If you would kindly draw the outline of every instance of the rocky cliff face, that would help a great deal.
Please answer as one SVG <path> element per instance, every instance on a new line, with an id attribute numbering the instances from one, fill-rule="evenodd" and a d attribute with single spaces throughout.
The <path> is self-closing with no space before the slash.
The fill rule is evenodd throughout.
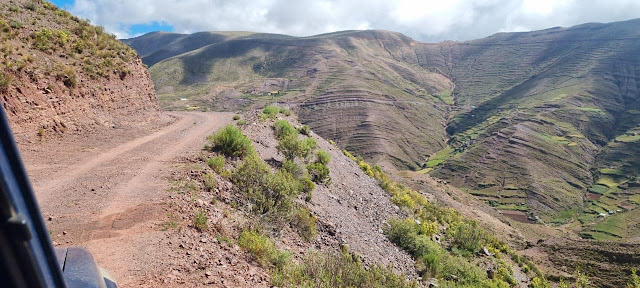
<path id="1" fill-rule="evenodd" d="M 3 41 L 1 54 L 3 58 L 0 76 L 0 99 L 18 140 L 25 138 L 29 139 L 73 132 L 80 132 L 100 127 L 115 127 L 149 120 L 155 117 L 158 107 L 153 85 L 146 69 L 134 51 L 98 27 L 93 26 L 84 20 L 79 19 L 45 1 L 12 1 L 0 4 L 2 15 L 0 19 L 0 33 Z"/>

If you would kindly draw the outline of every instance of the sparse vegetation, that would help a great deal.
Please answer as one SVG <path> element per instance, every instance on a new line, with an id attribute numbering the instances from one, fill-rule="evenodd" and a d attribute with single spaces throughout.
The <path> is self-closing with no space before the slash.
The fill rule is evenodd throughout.
<path id="1" fill-rule="evenodd" d="M 238 242 L 239 246 L 254 255 L 259 263 L 270 271 L 271 284 L 280 287 L 386 287 L 394 288 L 399 287 L 418 287 L 417 283 L 405 280 L 403 276 L 395 274 L 391 267 L 386 268 L 378 266 L 373 266 L 366 270 L 360 258 L 348 252 L 345 247 L 338 255 L 313 252 L 308 253 L 300 264 L 291 261 L 292 257 L 290 253 L 277 249 L 274 244 L 268 237 L 257 232 L 244 230 L 241 234 Z"/>
<path id="2" fill-rule="evenodd" d="M 240 120 L 241 116 L 240 118 L 240 115 L 236 115 L 238 114 L 234 115 L 232 119 L 235 120 Z"/>
<path id="3" fill-rule="evenodd" d="M 11 80 L 8 75 L 3 72 L 0 72 L 0 92 L 2 92 L 6 91 L 11 83 Z"/>
<path id="4" fill-rule="evenodd" d="M 307 241 L 311 240 L 317 235 L 316 228 L 316 222 L 317 220 L 315 216 L 311 214 L 309 210 L 305 208 L 299 207 L 296 210 L 291 223 L 292 228 L 297 232 L 300 237 Z"/>
<path id="5" fill-rule="evenodd" d="M 213 174 L 209 173 L 203 176 L 205 188 L 209 191 L 214 191 L 217 186 L 217 182 Z"/>
<path id="6" fill-rule="evenodd" d="M 310 133 L 311 131 L 309 127 L 310 126 L 304 125 L 302 126 L 301 126 L 297 129 L 299 133 L 306 136 L 310 136 Z"/>
<path id="7" fill-rule="evenodd" d="M 627 288 L 640 288 L 640 276 L 637 275 L 637 271 L 636 269 L 632 269 L 631 281 L 628 283 Z"/>
<path id="8" fill-rule="evenodd" d="M 208 226 L 208 218 L 206 212 L 207 211 L 196 211 L 194 215 L 193 224 L 193 225 L 196 229 L 200 231 L 204 231 Z"/>

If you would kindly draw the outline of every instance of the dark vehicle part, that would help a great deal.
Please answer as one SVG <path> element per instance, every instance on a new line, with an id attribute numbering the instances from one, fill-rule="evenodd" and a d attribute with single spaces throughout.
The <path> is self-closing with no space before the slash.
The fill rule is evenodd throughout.
<path id="1" fill-rule="evenodd" d="M 0 282 L 0 286 L 7 287 L 71 287 L 117 287 L 111 278 L 105 279 L 103 271 L 98 267 L 90 253 L 86 249 L 75 247 L 63 248 L 55 252 L 34 194 L 15 143 L 4 109 L 0 106 Z"/>

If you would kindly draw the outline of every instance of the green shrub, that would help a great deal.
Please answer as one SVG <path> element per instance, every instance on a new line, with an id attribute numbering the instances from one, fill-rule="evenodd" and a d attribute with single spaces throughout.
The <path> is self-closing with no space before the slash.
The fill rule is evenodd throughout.
<path id="1" fill-rule="evenodd" d="M 238 126 L 242 126 L 247 124 L 247 121 L 245 120 L 241 120 L 236 123 Z"/>
<path id="2" fill-rule="evenodd" d="M 219 174 L 223 171 L 225 164 L 226 161 L 224 157 L 220 155 L 219 155 L 207 159 L 207 165 L 217 173 Z"/>
<path id="3" fill-rule="evenodd" d="M 484 241 L 486 237 L 484 231 L 478 226 L 476 222 L 471 222 L 469 223 L 453 223 L 447 230 L 447 237 L 452 240 L 453 246 L 459 249 L 461 249 L 470 253 L 474 253 L 478 251 L 484 245 Z"/>
<path id="4" fill-rule="evenodd" d="M 304 170 L 297 164 L 294 161 L 285 159 L 282 163 L 280 169 L 289 173 L 295 177 L 296 178 L 300 178 L 304 176 Z"/>
<path id="5" fill-rule="evenodd" d="M 637 275 L 637 271 L 636 269 L 632 269 L 631 282 L 626 286 L 629 288 L 640 288 L 640 276 Z"/>
<path id="6" fill-rule="evenodd" d="M 312 192 L 315 187 L 315 186 L 314 182 L 310 179 L 308 175 L 306 176 L 300 180 L 302 193 L 305 193 L 305 201 L 309 202 L 312 198 Z"/>
<path id="7" fill-rule="evenodd" d="M 418 226 L 413 219 L 408 218 L 404 219 L 390 219 L 388 222 L 389 225 L 384 229 L 385 234 L 389 240 L 397 245 L 403 249 L 409 252 L 415 256 L 421 256 L 416 254 L 415 245 L 416 238 L 418 235 Z"/>
<path id="8" fill-rule="evenodd" d="M 290 136 L 297 136 L 298 132 L 288 121 L 284 120 L 276 120 L 273 126 L 276 138 L 279 139 Z"/>
<path id="9" fill-rule="evenodd" d="M 28 2 L 24 4 L 24 7 L 29 10 L 34 11 L 35 11 L 37 7 L 35 3 L 33 2 Z"/>
<path id="10" fill-rule="evenodd" d="M 233 125 L 229 124 L 215 133 L 215 134 L 208 137 L 209 142 L 213 145 L 214 149 L 229 157 L 235 156 L 244 157 L 254 152 L 253 147 L 249 138 L 245 136 L 239 128 Z"/>
<path id="11" fill-rule="evenodd" d="M 238 241 L 238 245 L 252 254 L 261 265 L 266 268 L 273 266 L 277 269 L 281 269 L 290 263 L 291 255 L 285 251 L 279 251 L 271 240 L 267 236 L 263 235 L 256 231 L 245 230 L 241 233 Z"/>
<path id="12" fill-rule="evenodd" d="M 295 264 L 287 266 L 287 269 L 272 271 L 271 279 L 272 285 L 280 287 L 368 287 L 382 288 L 385 287 L 394 288 L 419 287 L 417 282 L 409 281 L 402 275 L 394 274 L 392 267 L 384 267 L 377 265 L 372 265 L 367 269 L 362 263 L 359 257 L 350 253 L 347 249 L 343 249 L 339 254 L 328 254 L 316 252 L 312 252 L 308 253 L 301 264 Z"/>
<path id="13" fill-rule="evenodd" d="M 307 164 L 307 169 L 311 178 L 312 181 L 316 183 L 326 183 L 330 181 L 330 171 L 328 167 L 322 163 L 316 162 L 317 163 L 312 163 L 308 165 Z"/>
<path id="14" fill-rule="evenodd" d="M 8 9 L 10 9 L 8 10 L 12 12 L 16 12 L 20 9 L 18 7 L 14 5 L 10 5 Z"/>
<path id="15" fill-rule="evenodd" d="M 317 142 L 312 138 L 299 139 L 298 135 L 289 135 L 281 138 L 278 142 L 277 148 L 280 153 L 282 153 L 285 158 L 289 160 L 293 160 L 297 157 L 306 158 L 312 150 L 316 148 Z"/>
<path id="16" fill-rule="evenodd" d="M 326 165 L 330 162 L 331 157 L 330 157 L 329 153 L 323 150 L 321 150 L 316 153 L 317 158 L 317 162 Z"/>
<path id="17" fill-rule="evenodd" d="M 280 112 L 280 108 L 276 106 L 271 105 L 267 105 L 269 106 L 264 107 L 262 111 L 264 119 L 265 118 L 275 118 Z"/>
<path id="18" fill-rule="evenodd" d="M 53 33 L 51 29 L 43 28 L 39 31 L 33 34 L 34 44 L 37 49 L 44 51 L 46 51 L 52 48 L 52 45 L 51 40 L 53 37 Z"/>
<path id="19" fill-rule="evenodd" d="M 11 78 L 10 80 L 9 76 L 2 72 L 0 72 L 0 92 L 2 92 L 6 91 L 11 83 Z"/>
<path id="20" fill-rule="evenodd" d="M 58 64 L 55 66 L 56 72 L 56 77 L 58 80 L 62 80 L 64 85 L 69 88 L 76 87 L 77 83 L 77 80 L 75 72 L 71 66 L 69 66 L 62 64 Z"/>
<path id="21" fill-rule="evenodd" d="M 246 199 L 250 204 L 250 210 L 254 213 L 263 216 L 269 216 L 275 222 L 286 220 L 293 207 L 293 203 L 292 199 L 297 195 L 300 188 L 300 183 L 288 172 L 281 170 L 272 175 L 270 166 L 254 154 L 245 158 L 241 164 L 237 167 L 232 176 L 232 180 L 238 189 L 242 192 Z"/>
<path id="22" fill-rule="evenodd" d="M 296 209 L 296 210 L 292 220 L 291 225 L 294 231 L 296 231 L 298 235 L 307 241 L 311 241 L 316 236 L 317 232 L 316 224 L 317 220 L 315 216 L 311 214 L 309 210 L 305 208 L 300 207 Z"/>
<path id="23" fill-rule="evenodd" d="M 234 120 L 238 120 L 242 117 L 239 115 L 234 115 L 232 119 Z"/>
<path id="24" fill-rule="evenodd" d="M 217 182 L 213 174 L 209 173 L 203 176 L 204 180 L 205 187 L 206 187 L 208 191 L 214 191 L 217 186 Z"/>
<path id="25" fill-rule="evenodd" d="M 197 211 L 194 215 L 193 225 L 196 229 L 200 231 L 204 231 L 208 226 L 207 222 L 208 222 L 206 211 Z"/>
<path id="26" fill-rule="evenodd" d="M 304 125 L 300 127 L 299 126 L 298 131 L 299 133 L 304 135 L 309 136 L 311 131 L 309 127 L 310 126 Z"/>

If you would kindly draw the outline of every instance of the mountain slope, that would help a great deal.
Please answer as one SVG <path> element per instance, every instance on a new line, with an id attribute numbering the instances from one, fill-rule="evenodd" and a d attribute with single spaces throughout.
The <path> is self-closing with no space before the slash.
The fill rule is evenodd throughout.
<path id="1" fill-rule="evenodd" d="M 60 134 L 71 131 L 89 130 L 99 126 L 108 127 L 127 125 L 154 117 L 158 107 L 153 85 L 146 70 L 134 50 L 121 43 L 112 35 L 105 33 L 101 27 L 96 27 L 45 1 L 21 1 L 0 2 L 0 35 L 3 39 L 2 50 L 2 70 L 0 74 L 0 100 L 9 118 L 12 128 L 18 139 L 41 138 L 51 134 Z"/>
<path id="2" fill-rule="evenodd" d="M 640 63 L 640 55 L 634 52 L 640 48 L 639 20 L 606 24 L 586 24 L 569 28 L 557 28 L 527 33 L 507 33 L 461 44 L 453 48 L 451 54 L 453 65 L 450 74 L 456 84 L 455 96 L 460 112 L 449 124 L 447 129 L 452 136 L 449 144 L 456 150 L 444 164 L 436 167 L 433 174 L 474 190 L 476 194 L 509 209 L 527 210 L 532 208 L 543 212 L 573 209 L 583 205 L 587 212 L 607 213 L 629 198 L 611 195 L 618 192 L 615 185 L 633 179 L 640 159 L 632 153 L 635 133 L 638 128 L 637 110 L 640 99 L 637 68 Z M 587 196 L 595 198 L 600 196 L 586 194 L 586 190 L 610 174 L 626 174 L 606 183 L 610 186 L 597 191 L 610 200 L 606 205 L 588 202 Z M 629 141 L 623 144 L 619 137 Z"/>
<path id="3" fill-rule="evenodd" d="M 296 106 L 303 122 L 325 137 L 338 141 L 346 148 L 357 151 L 369 158 L 403 167 L 415 167 L 424 160 L 424 156 L 444 147 L 446 116 L 449 104 L 432 95 L 446 94 L 453 88 L 452 83 L 442 75 L 428 71 L 419 66 L 396 60 L 415 55 L 410 48 L 414 41 L 400 34 L 381 31 L 348 31 L 302 38 L 270 34 L 253 34 L 211 44 L 161 61 L 149 68 L 164 108 L 177 109 L 204 107 L 230 110 L 277 101 L 287 102 Z M 126 41 L 139 44 L 153 34 Z M 184 45 L 173 43 L 171 47 Z M 188 102 L 179 99 L 188 98 Z"/>
<path id="4" fill-rule="evenodd" d="M 282 102 L 294 107 L 302 122 L 327 139 L 333 139 L 342 146 L 386 167 L 411 168 L 445 179 L 503 211 L 559 223 L 577 219 L 587 227 L 580 233 L 584 237 L 628 238 L 634 235 L 631 225 L 614 232 L 597 229 L 599 213 L 634 211 L 640 202 L 637 177 L 640 160 L 636 152 L 640 143 L 639 100 L 640 20 L 603 24 L 591 23 L 568 28 L 558 28 L 522 33 L 503 33 L 468 42 L 419 43 L 401 34 L 385 31 L 346 31 L 301 38 L 269 34 L 249 34 L 214 43 L 162 60 L 149 68 L 163 105 L 167 109 L 242 109 L 271 102 Z M 144 44 L 152 34 L 124 41 Z M 176 40 L 165 47 L 187 47 L 186 43 Z"/>

